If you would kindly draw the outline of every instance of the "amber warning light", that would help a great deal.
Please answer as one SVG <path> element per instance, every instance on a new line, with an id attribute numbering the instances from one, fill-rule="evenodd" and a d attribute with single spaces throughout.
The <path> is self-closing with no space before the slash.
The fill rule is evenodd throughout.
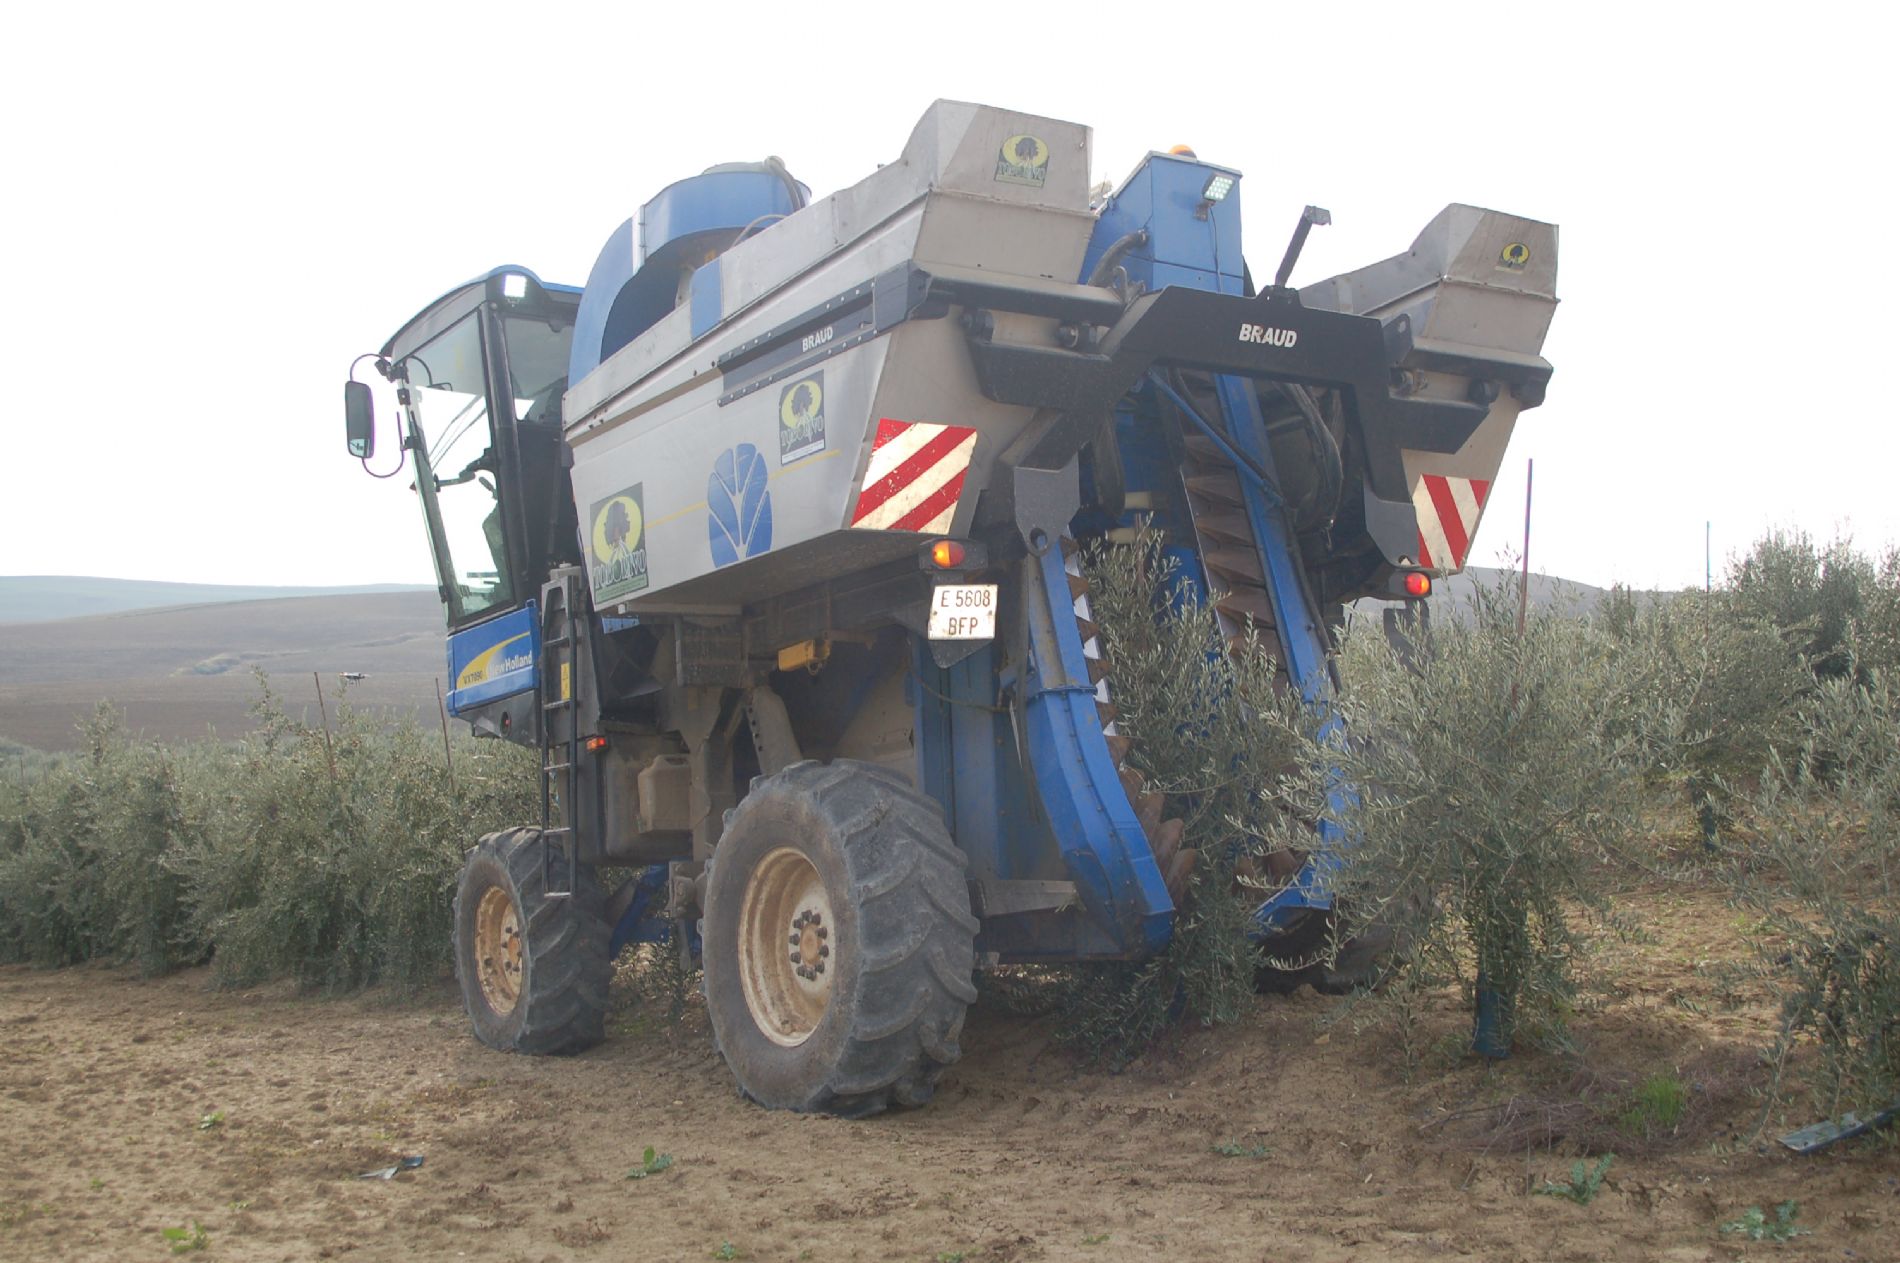
<path id="1" fill-rule="evenodd" d="M 921 569 L 926 570 L 971 572 L 986 569 L 989 563 L 987 547 L 983 541 L 940 538 L 923 543 L 919 548 L 918 561 Z"/>

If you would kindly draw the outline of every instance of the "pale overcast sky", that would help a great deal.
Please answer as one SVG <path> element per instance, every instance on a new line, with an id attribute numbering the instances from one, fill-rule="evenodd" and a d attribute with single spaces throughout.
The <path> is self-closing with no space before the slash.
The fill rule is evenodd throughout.
<path id="1" fill-rule="evenodd" d="M 1677 587 L 1702 580 L 1704 520 L 1712 520 L 1717 564 L 1773 525 L 1851 534 L 1869 550 L 1900 542 L 1891 333 L 1880 313 L 1900 287 L 1894 249 L 1895 11 L 1886 5 L 1164 4 L 707 5 L 412 4 L 14 5 L 5 19 L 3 238 L 11 245 L 3 332 L 16 380 L 0 464 L 0 571 L 244 583 L 432 582 L 418 513 L 404 481 L 373 482 L 343 450 L 340 387 L 349 364 L 441 292 L 501 262 L 579 285 L 609 232 L 663 185 L 713 163 L 778 155 L 821 196 L 891 160 L 933 97 L 974 100 L 1091 124 L 1096 178 L 1120 181 L 1144 151 L 1180 143 L 1243 171 L 1248 250 L 1255 274 L 1270 273 L 1303 204 L 1329 207 L 1294 280 L 1305 283 L 1399 252 L 1444 203 L 1463 200 L 1560 224 L 1560 307 L 1544 353 L 1557 367 L 1546 405 L 1521 419 L 1472 559 L 1492 562 L 1521 529 L 1524 459 L 1536 458 L 1534 567 L 1584 582 Z"/>

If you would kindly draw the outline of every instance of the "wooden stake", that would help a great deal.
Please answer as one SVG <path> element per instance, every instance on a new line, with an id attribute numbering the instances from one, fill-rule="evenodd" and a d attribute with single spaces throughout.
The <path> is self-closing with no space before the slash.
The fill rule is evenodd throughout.
<path id="1" fill-rule="evenodd" d="M 450 792 L 452 800 L 458 799 L 455 784 L 449 732 L 447 725 L 445 703 L 440 678 L 436 677 L 434 681 L 438 698 L 438 709 Z"/>
<path id="2" fill-rule="evenodd" d="M 328 725 L 327 710 L 321 686 L 320 673 L 313 670 L 313 681 L 315 685 L 323 726 L 329 772 L 334 786 L 338 779 L 331 736 Z"/>
<path id="3" fill-rule="evenodd" d="M 1525 631 L 1528 599 L 1529 556 L 1531 529 L 1532 483 L 1535 462 L 1527 458 L 1527 473 L 1522 565 L 1519 608 L 1517 620 L 1517 633 L 1521 638 Z"/>
<path id="4" fill-rule="evenodd" d="M 1520 598 L 1516 624 L 1516 630 L 1519 642 L 1518 652 L 1522 654 L 1522 642 L 1525 632 L 1527 619 L 1532 487 L 1534 462 L 1527 458 L 1527 476 L 1522 565 L 1520 579 Z M 1518 697 L 1518 680 L 1513 678 L 1509 698 L 1509 708 L 1515 713 Z"/>

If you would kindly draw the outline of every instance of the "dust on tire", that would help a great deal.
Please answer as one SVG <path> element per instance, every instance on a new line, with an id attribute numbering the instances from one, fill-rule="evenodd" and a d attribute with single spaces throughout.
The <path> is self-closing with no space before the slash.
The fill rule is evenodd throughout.
<path id="1" fill-rule="evenodd" d="M 595 1045 L 604 1038 L 611 967 L 608 952 L 610 934 L 603 893 L 592 865 L 576 865 L 575 888 L 568 898 L 549 897 L 544 870 L 540 830 L 529 827 L 486 834 L 468 856 L 458 883 L 454 907 L 454 950 L 457 979 L 477 1039 L 501 1051 L 541 1054 L 573 1053 Z M 515 1002 L 507 1012 L 498 1012 L 484 992 L 476 944 L 476 919 L 485 896 L 501 890 L 513 901 L 521 935 L 521 970 Z"/>
<path id="2" fill-rule="evenodd" d="M 937 805 L 889 769 L 843 759 L 827 766 L 805 761 L 758 780 L 733 814 L 708 866 L 703 984 L 716 1045 L 749 1098 L 767 1107 L 856 1117 L 929 1100 L 943 1071 L 958 1058 L 964 1013 L 977 994 L 971 980 L 977 921 L 968 908 L 965 858 L 951 840 Z M 739 913 L 754 866 L 766 855 L 789 846 L 800 850 L 823 880 L 835 918 L 830 996 L 823 1018 L 794 1046 L 768 1038 L 752 1017 L 738 973 Z"/>

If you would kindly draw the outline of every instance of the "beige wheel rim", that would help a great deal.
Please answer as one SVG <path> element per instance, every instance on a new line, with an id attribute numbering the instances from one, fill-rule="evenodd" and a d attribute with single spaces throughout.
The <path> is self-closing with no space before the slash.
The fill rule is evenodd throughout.
<path id="1" fill-rule="evenodd" d="M 745 889 L 739 921 L 738 963 L 743 993 L 754 1024 L 772 1041 L 788 1048 L 803 1043 L 818 1026 L 827 1010 L 836 969 L 838 943 L 836 925 L 824 884 L 813 864 L 798 850 L 786 846 L 768 853 L 752 871 Z"/>
<path id="2" fill-rule="evenodd" d="M 515 902 L 508 892 L 498 887 L 492 887 L 483 894 L 475 912 L 474 941 L 476 961 L 481 990 L 488 1005 L 499 1016 L 511 1014 L 519 1001 L 523 964 L 523 943 L 519 917 Z"/>

